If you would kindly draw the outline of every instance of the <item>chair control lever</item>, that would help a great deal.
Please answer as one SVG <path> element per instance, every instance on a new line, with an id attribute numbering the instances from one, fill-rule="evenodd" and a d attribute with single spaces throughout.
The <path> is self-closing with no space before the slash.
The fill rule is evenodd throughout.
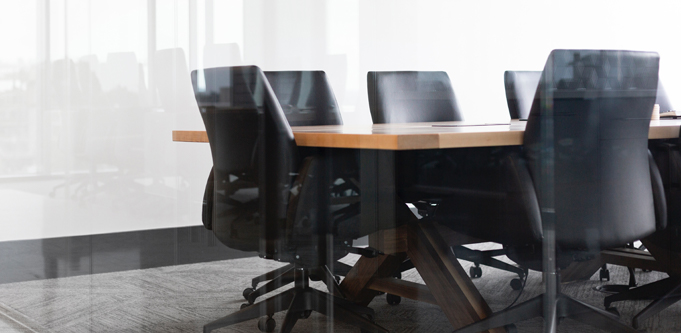
<path id="1" fill-rule="evenodd" d="M 345 249 L 350 253 L 358 254 L 368 258 L 373 258 L 378 256 L 379 255 L 383 255 L 384 253 L 374 248 L 370 247 L 359 248 L 357 247 L 349 247 Z"/>

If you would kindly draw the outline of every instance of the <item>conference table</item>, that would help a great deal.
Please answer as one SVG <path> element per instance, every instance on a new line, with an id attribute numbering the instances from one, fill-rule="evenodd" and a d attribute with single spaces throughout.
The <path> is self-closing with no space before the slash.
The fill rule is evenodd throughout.
<path id="1" fill-rule="evenodd" d="M 447 122 L 361 125 L 340 125 L 292 127 L 296 145 L 306 147 L 359 149 L 361 189 L 361 225 L 374 227 L 377 222 L 380 230 L 369 235 L 369 245 L 386 254 L 372 258 L 361 257 L 340 284 L 346 297 L 358 303 L 368 304 L 380 291 L 437 305 L 441 308 L 455 329 L 489 316 L 492 311 L 450 249 L 451 246 L 480 242 L 433 223 L 421 223 L 414 216 L 413 223 L 397 224 L 399 203 L 395 189 L 395 152 L 410 150 L 508 146 L 521 145 L 526 122 L 513 120 L 509 123 Z M 681 119 L 651 120 L 649 139 L 665 139 L 678 138 Z M 425 285 L 393 278 L 408 257 L 424 281 Z M 188 131 L 178 130 L 172 132 L 173 140 L 180 142 L 209 142 L 205 131 Z M 489 332 L 506 332 L 502 327 Z M 593 267 L 601 266 L 599 261 Z"/>

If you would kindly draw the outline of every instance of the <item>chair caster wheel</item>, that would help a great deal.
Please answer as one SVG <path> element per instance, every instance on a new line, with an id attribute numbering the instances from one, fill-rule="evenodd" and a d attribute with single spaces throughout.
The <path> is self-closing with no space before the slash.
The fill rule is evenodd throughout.
<path id="1" fill-rule="evenodd" d="M 605 310 L 610 313 L 618 317 L 620 317 L 620 314 L 616 307 L 607 307 Z"/>
<path id="2" fill-rule="evenodd" d="M 517 333 L 518 331 L 517 326 L 513 324 L 509 324 L 505 326 L 504 327 L 508 333 Z"/>
<path id="3" fill-rule="evenodd" d="M 471 278 L 478 278 L 482 276 L 482 271 L 481 267 L 477 266 L 471 266 L 469 270 L 469 274 Z"/>
<path id="4" fill-rule="evenodd" d="M 249 300 L 249 298 L 248 296 L 256 290 L 253 288 L 246 288 L 246 290 L 245 288 L 242 294 L 243 296 L 246 300 Z"/>
<path id="5" fill-rule="evenodd" d="M 306 310 L 300 313 L 300 317 L 301 319 L 305 319 L 309 318 L 312 312 L 311 310 Z"/>
<path id="6" fill-rule="evenodd" d="M 244 309 L 252 305 L 253 304 L 246 303 L 244 303 L 240 305 L 240 309 Z"/>
<path id="7" fill-rule="evenodd" d="M 522 287 L 522 282 L 519 278 L 515 278 L 510 281 L 510 285 L 513 290 L 520 290 Z"/>
<path id="8" fill-rule="evenodd" d="M 396 305 L 401 303 L 401 297 L 396 295 L 390 294 L 386 294 L 386 300 L 388 304 L 392 305 Z"/>
<path id="9" fill-rule="evenodd" d="M 600 281 L 607 280 L 605 281 L 610 281 L 610 277 L 609 270 L 607 269 L 601 269 L 599 273 L 599 274 Z"/>
<path id="10" fill-rule="evenodd" d="M 269 317 L 263 317 L 259 319 L 258 324 L 258 329 L 262 332 L 274 332 L 274 331 L 276 327 L 276 322 L 272 317 L 268 316 Z"/>

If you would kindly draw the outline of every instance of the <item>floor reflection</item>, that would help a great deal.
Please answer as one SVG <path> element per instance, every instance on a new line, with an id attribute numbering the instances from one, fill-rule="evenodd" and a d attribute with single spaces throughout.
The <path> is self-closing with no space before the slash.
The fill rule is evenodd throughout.
<path id="1" fill-rule="evenodd" d="M 57 238 L 0 242 L 0 283 L 7 283 L 111 272 L 232 259 L 252 256 L 256 254 L 232 250 L 220 244 L 214 237 L 212 233 L 201 226 L 161 229 L 84 236 L 62 237 Z"/>

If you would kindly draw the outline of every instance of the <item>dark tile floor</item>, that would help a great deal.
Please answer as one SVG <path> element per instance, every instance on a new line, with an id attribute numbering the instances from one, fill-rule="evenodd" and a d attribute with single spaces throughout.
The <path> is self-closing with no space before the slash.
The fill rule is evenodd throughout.
<path id="1" fill-rule="evenodd" d="M 82 236 L 0 242 L 0 283 L 6 283 L 111 272 L 204 262 L 253 256 L 256 254 L 233 250 L 221 244 L 214 236 L 212 232 L 200 226 L 150 230 Z"/>

